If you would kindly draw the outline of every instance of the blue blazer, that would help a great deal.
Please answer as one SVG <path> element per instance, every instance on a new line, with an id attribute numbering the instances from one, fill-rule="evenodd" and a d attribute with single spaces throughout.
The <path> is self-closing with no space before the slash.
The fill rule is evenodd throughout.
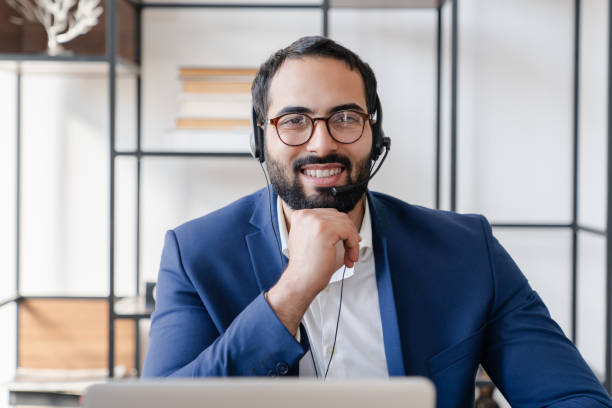
<path id="1" fill-rule="evenodd" d="M 489 223 L 480 215 L 463 215 L 411 205 L 384 194 L 369 191 L 376 273 L 386 359 L 390 376 L 420 375 L 430 378 L 438 390 L 438 407 L 472 407 L 474 403 L 475 373 L 480 362 L 511 405 L 517 407 L 612 407 L 612 401 L 572 343 L 552 319 L 543 302 L 508 254 L 493 236 Z M 267 191 L 263 189 L 212 213 L 167 232 L 158 279 L 156 309 L 152 317 L 149 346 L 143 370 L 143 377 L 173 376 L 178 377 L 277 375 L 297 375 L 300 359 L 308 348 L 307 342 L 301 344 L 286 330 L 262 294 L 277 282 L 282 270 L 273 228 L 278 232 L 275 194 L 270 215 Z"/>

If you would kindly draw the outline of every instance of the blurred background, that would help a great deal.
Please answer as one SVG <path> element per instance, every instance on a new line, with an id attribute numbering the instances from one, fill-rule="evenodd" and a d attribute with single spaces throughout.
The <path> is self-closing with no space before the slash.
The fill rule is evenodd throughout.
<path id="1" fill-rule="evenodd" d="M 573 338 L 584 357 L 608 388 L 611 374 L 606 371 L 607 268 L 608 76 L 609 3 L 604 0 L 480 0 L 312 1 L 221 2 L 198 8 L 186 3 L 101 0 L 97 23 L 58 50 L 47 49 L 47 35 L 40 22 L 28 20 L 27 1 L 0 0 L 0 205 L 0 382 L 4 384 L 0 406 L 7 405 L 9 395 L 35 398 L 39 404 L 78 403 L 78 398 L 49 397 L 63 386 L 65 395 L 77 395 L 83 384 L 110 376 L 137 376 L 146 350 L 148 317 L 152 309 L 144 296 L 156 279 L 165 231 L 266 186 L 258 163 L 248 155 L 250 81 L 258 66 L 272 53 L 304 35 L 326 35 L 359 54 L 377 74 L 386 135 L 393 138 L 391 154 L 369 187 L 417 205 L 485 215 L 494 226 L 494 233 L 516 261 L 568 337 Z"/>

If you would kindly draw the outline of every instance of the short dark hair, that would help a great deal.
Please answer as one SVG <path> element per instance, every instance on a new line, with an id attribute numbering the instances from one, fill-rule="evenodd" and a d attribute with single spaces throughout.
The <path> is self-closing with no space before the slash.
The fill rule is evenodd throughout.
<path id="1" fill-rule="evenodd" d="M 285 60 L 292 58 L 300 58 L 306 56 L 319 56 L 328 57 L 343 61 L 349 66 L 351 70 L 357 68 L 361 74 L 365 87 L 366 101 L 368 112 L 373 114 L 376 109 L 377 82 L 374 73 L 369 65 L 363 61 L 357 54 L 328 38 L 320 36 L 306 36 L 297 40 L 287 47 L 279 50 L 270 56 L 261 66 L 254 79 L 252 86 L 252 102 L 256 115 L 258 124 L 263 124 L 266 118 L 268 107 L 268 95 L 270 83 L 273 77 Z"/>

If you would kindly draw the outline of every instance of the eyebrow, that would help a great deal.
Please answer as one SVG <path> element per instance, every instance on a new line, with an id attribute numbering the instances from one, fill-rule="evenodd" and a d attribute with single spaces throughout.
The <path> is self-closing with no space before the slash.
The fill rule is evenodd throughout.
<path id="1" fill-rule="evenodd" d="M 287 106 L 278 111 L 275 117 L 277 117 L 287 113 L 304 113 L 313 114 L 314 112 L 309 108 L 301 106 Z M 348 110 L 353 110 L 366 113 L 360 106 L 354 103 L 348 103 L 346 104 L 338 105 L 332 108 L 328 111 L 329 115 L 339 111 Z"/>

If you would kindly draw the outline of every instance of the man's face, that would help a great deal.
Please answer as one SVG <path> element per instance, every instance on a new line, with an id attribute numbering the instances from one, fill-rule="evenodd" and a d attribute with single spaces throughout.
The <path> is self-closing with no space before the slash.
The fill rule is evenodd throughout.
<path id="1" fill-rule="evenodd" d="M 298 146 L 288 146 L 280 140 L 273 125 L 267 124 L 265 130 L 265 150 L 266 163 L 273 187 L 279 196 L 293 209 L 316 208 L 335 208 L 343 212 L 351 211 L 365 192 L 365 185 L 332 196 L 331 187 L 357 183 L 366 179 L 369 175 L 372 140 L 371 126 L 366 123 L 361 137 L 355 143 L 343 144 L 336 141 L 330 136 L 324 122 L 317 120 L 313 135 L 306 144 Z M 298 59 L 289 59 L 284 62 L 271 81 L 268 96 L 268 118 L 274 118 L 284 113 L 299 111 L 304 112 L 311 117 L 326 117 L 340 106 L 352 106 L 350 109 L 368 113 L 365 96 L 365 86 L 358 70 L 351 70 L 345 62 L 326 57 L 305 57 Z M 322 177 L 326 169 L 332 174 L 339 172 L 338 174 Z"/>

